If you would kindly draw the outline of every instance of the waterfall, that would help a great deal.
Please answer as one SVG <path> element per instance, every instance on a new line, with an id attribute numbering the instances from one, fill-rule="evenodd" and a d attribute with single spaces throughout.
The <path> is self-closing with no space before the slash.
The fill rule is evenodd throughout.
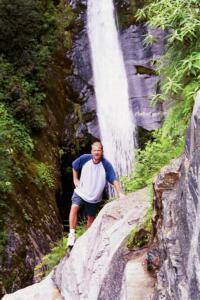
<path id="1" fill-rule="evenodd" d="M 94 85 L 97 103 L 97 112 L 101 138 L 104 148 L 104 155 L 113 165 L 119 176 L 130 174 L 133 166 L 134 156 L 134 141 L 135 125 L 133 116 L 129 105 L 128 86 L 126 72 L 123 57 L 118 38 L 114 15 L 114 8 L 112 0 L 88 0 L 87 23 L 91 51 L 94 80 Z"/>

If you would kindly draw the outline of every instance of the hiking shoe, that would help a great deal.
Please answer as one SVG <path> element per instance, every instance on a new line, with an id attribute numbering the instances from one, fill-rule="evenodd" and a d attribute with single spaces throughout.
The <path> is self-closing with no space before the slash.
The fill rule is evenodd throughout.
<path id="1" fill-rule="evenodd" d="M 75 233 L 69 233 L 68 236 L 67 246 L 69 247 L 73 247 L 76 239 Z"/>

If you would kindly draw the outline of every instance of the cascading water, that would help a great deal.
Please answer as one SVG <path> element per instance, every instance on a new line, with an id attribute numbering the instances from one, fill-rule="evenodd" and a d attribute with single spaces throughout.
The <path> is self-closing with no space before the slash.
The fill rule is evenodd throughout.
<path id="1" fill-rule="evenodd" d="M 112 0 L 88 0 L 87 22 L 88 28 L 88 34 L 90 43 L 94 78 L 94 82 L 97 105 L 97 112 L 100 129 L 102 143 L 103 143 L 105 156 L 113 165 L 119 176 L 130 174 L 133 166 L 134 154 L 134 144 L 135 126 L 133 117 L 129 107 L 128 86 L 125 68 L 121 49 L 119 44 L 118 35 L 116 28 L 114 14 L 114 8 Z"/>

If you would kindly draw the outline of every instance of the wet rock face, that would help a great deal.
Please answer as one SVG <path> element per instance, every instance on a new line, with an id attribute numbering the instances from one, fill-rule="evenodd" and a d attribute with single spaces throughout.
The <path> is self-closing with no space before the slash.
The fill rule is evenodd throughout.
<path id="1" fill-rule="evenodd" d="M 149 29 L 146 25 L 139 24 L 141 25 L 132 25 L 121 33 L 120 39 L 124 57 L 127 72 L 130 101 L 133 113 L 135 117 L 137 125 L 147 130 L 153 130 L 161 126 L 163 118 L 162 104 L 158 104 L 153 107 L 151 103 L 152 96 L 158 92 L 158 88 L 159 78 L 156 74 L 151 63 L 152 58 L 161 56 L 164 51 L 164 45 L 165 31 Z M 150 46 L 144 46 L 144 38 L 148 33 L 154 35 L 157 41 Z"/>
<path id="2" fill-rule="evenodd" d="M 199 248 L 200 226 L 199 218 L 200 212 L 200 152 L 199 148 L 200 134 L 200 92 L 197 97 L 190 126 L 190 130 L 188 130 L 187 141 L 186 154 L 177 160 L 173 161 L 171 165 L 163 169 L 157 179 L 154 186 L 155 190 L 155 200 L 154 204 L 156 211 L 154 218 L 155 226 L 157 233 L 156 237 L 160 254 L 160 270 L 157 275 L 157 281 L 156 292 L 154 296 L 154 300 L 160 299 L 189 300 L 194 300 L 199 299 L 199 292 L 200 280 L 199 276 L 200 262 L 200 246 Z"/>
<path id="3" fill-rule="evenodd" d="M 71 113 L 67 114 L 64 126 L 63 141 L 67 145 L 79 142 L 81 144 L 82 140 L 86 140 L 90 141 L 100 138 L 99 129 L 96 113 L 96 101 L 94 93 L 94 89 L 92 79 L 92 68 L 90 58 L 89 43 L 87 34 L 87 30 L 84 28 L 76 36 L 73 44 L 73 48 L 67 54 L 67 58 L 70 59 L 73 65 L 73 69 L 72 74 L 65 77 L 65 81 L 68 88 L 69 95 L 72 101 L 74 107 L 73 118 Z M 69 124 L 69 120 L 71 120 L 71 130 L 68 124 Z"/>

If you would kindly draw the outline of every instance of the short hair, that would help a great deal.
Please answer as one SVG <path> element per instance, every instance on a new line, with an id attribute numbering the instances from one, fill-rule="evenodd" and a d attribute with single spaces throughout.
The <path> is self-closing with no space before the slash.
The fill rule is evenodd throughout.
<path id="1" fill-rule="evenodd" d="M 92 149 L 93 147 L 94 146 L 100 146 L 103 151 L 103 146 L 101 142 L 99 141 L 95 141 L 97 142 L 93 142 L 91 146 Z"/>

